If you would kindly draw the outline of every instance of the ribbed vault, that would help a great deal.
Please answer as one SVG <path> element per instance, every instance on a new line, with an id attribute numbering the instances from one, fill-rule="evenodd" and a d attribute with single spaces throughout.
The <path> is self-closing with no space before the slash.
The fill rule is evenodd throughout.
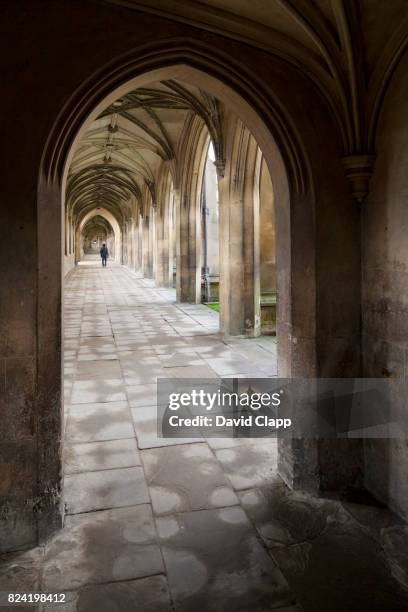
<path id="1" fill-rule="evenodd" d="M 224 156 L 221 123 L 222 110 L 219 102 L 206 92 L 173 80 L 167 80 L 151 86 L 138 89 L 127 94 L 106 108 L 85 133 L 73 157 L 68 176 L 66 196 L 67 215 L 75 221 L 91 210 L 102 206 L 111 212 L 122 227 L 124 219 L 135 214 L 134 209 L 143 212 L 143 199 L 149 197 L 154 208 L 157 203 L 157 180 L 164 167 L 169 171 L 174 187 L 180 182 L 180 169 L 177 164 L 181 154 L 180 143 L 192 117 L 199 116 L 203 121 L 213 142 L 218 164 L 222 166 Z"/>

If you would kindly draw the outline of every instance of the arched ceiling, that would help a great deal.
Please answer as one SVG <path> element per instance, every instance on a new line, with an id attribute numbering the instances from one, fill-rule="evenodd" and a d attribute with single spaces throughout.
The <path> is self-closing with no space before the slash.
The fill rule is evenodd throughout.
<path id="1" fill-rule="evenodd" d="M 314 83 L 327 100 L 337 121 L 342 137 L 345 156 L 372 152 L 379 112 L 384 94 L 396 65 L 408 46 L 408 4 L 406 0 L 98 0 L 103 4 L 119 5 L 126 8 L 155 14 L 172 20 L 189 24 L 248 44 L 280 57 L 301 69 Z"/>
<path id="2" fill-rule="evenodd" d="M 143 191 L 147 189 L 154 205 L 156 198 L 156 181 L 161 167 L 166 164 L 174 182 L 177 183 L 177 160 L 182 132 L 192 115 L 198 115 L 206 125 L 214 144 L 218 156 L 222 156 L 222 139 L 220 125 L 221 107 L 217 100 L 201 90 L 174 80 L 169 80 L 130 92 L 109 106 L 92 124 L 83 137 L 74 155 L 68 175 L 66 200 L 69 211 L 75 216 L 96 208 L 103 206 L 112 212 L 120 224 L 131 201 L 141 202 Z"/>
<path id="3" fill-rule="evenodd" d="M 84 225 L 82 230 L 82 234 L 85 235 L 89 234 L 90 232 L 102 230 L 105 234 L 113 233 L 113 229 L 109 221 L 100 215 L 95 215 L 88 220 Z"/>
<path id="4" fill-rule="evenodd" d="M 326 100 L 336 121 L 342 141 L 342 155 L 347 176 L 357 189 L 361 176 L 370 176 L 375 150 L 375 134 L 382 103 L 396 65 L 408 47 L 408 0 L 118 0 L 95 0 L 101 3 L 119 5 L 132 10 L 148 12 L 214 32 L 259 48 L 292 64 L 310 78 Z M 216 100 L 202 91 L 173 80 L 138 89 L 128 94 L 105 110 L 86 133 L 74 157 L 68 178 L 67 205 L 72 214 L 91 210 L 94 205 L 103 205 L 113 213 L 120 224 L 132 200 L 140 202 L 147 189 L 155 207 L 157 176 L 164 163 L 177 185 L 177 158 L 183 128 L 192 114 L 199 115 L 207 125 L 215 148 L 217 161 L 222 165 L 223 149 L 220 126 L 220 107 Z"/>

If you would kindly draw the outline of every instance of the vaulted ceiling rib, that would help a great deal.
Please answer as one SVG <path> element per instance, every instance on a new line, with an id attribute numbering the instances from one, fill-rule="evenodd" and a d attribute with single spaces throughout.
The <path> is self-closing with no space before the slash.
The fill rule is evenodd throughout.
<path id="1" fill-rule="evenodd" d="M 133 197 L 140 205 L 145 188 L 154 202 L 156 195 L 156 180 L 162 164 L 169 163 L 169 170 L 177 163 L 177 150 L 182 132 L 188 118 L 195 114 L 200 116 L 206 124 L 218 156 L 222 157 L 221 109 L 218 101 L 203 91 L 170 80 L 151 87 L 140 88 L 125 95 L 105 109 L 84 135 L 72 161 L 68 178 L 66 202 L 71 214 L 77 214 L 94 203 L 95 208 L 108 205 L 118 220 Z"/>
<path id="2" fill-rule="evenodd" d="M 344 156 L 373 153 L 376 126 L 383 98 L 394 69 L 408 45 L 408 21 L 407 0 L 250 0 L 135 0 L 98 0 L 104 4 L 112 4 L 161 16 L 171 20 L 185 23 L 248 44 L 279 57 L 295 66 L 311 79 L 328 103 L 336 120 L 342 139 Z"/>

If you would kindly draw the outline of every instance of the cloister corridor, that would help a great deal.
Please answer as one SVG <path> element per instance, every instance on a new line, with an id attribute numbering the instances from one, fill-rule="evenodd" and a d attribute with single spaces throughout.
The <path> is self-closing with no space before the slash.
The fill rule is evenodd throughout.
<path id="1" fill-rule="evenodd" d="M 0 4 L 2 29 L 2 109 L 0 307 L 0 611 L 18 608 L 42 612 L 408 612 L 408 0 L 3 0 Z M 224 414 L 239 417 L 227 426 L 236 438 L 211 437 L 205 423 L 180 431 L 170 416 L 194 417 L 201 411 L 215 437 Z M 276 391 L 264 430 L 262 408 L 251 403 L 260 388 Z M 230 402 L 221 397 L 228 386 Z"/>
<path id="2" fill-rule="evenodd" d="M 140 610 L 144 612 L 258 610 L 293 612 L 320 610 L 407 610 L 408 597 L 394 576 L 404 571 L 400 543 L 403 523 L 386 510 L 351 501 L 314 497 L 287 489 L 276 471 L 276 440 L 166 439 L 156 437 L 156 377 L 276 376 L 275 338 L 223 340 L 218 332 L 218 314 L 203 305 L 176 304 L 174 289 L 154 287 L 154 281 L 111 261 L 105 269 L 92 254 L 81 261 L 66 281 L 64 303 L 65 420 L 64 451 L 65 527 L 44 545 L 27 552 L 5 555 L 2 561 L 2 581 L 33 591 L 66 592 L 70 602 L 43 610 Z"/>

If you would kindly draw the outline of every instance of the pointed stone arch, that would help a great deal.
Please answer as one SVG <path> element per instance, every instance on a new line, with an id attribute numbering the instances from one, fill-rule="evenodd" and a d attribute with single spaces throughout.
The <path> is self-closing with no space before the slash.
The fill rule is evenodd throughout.
<path id="1" fill-rule="evenodd" d="M 61 204 L 64 200 L 68 169 L 75 149 L 86 129 L 107 105 L 131 90 L 152 82 L 176 78 L 205 90 L 226 103 L 245 124 L 261 148 L 274 185 L 276 208 L 277 264 L 281 269 L 278 279 L 279 298 L 278 321 L 279 373 L 283 376 L 310 376 L 316 372 L 316 305 L 315 290 L 314 190 L 308 160 L 301 140 L 292 122 L 272 90 L 253 73 L 248 73 L 230 57 L 201 42 L 184 38 L 146 45 L 115 61 L 90 77 L 73 95 L 61 112 L 49 136 L 42 159 L 38 183 L 39 266 L 38 271 L 38 335 L 40 344 L 46 336 L 50 353 L 57 355 L 60 351 L 60 341 L 49 339 L 47 318 L 43 315 L 50 308 L 43 308 L 43 301 L 61 304 L 61 273 L 55 263 L 61 256 Z M 46 510 L 39 519 L 39 534 L 48 534 L 59 519 L 59 478 L 54 466 L 61 461 L 57 444 L 40 466 L 39 482 L 49 483 L 48 472 L 56 473 L 51 489 L 58 492 L 51 495 L 48 488 L 40 493 Z M 290 464 L 284 475 L 290 483 L 304 478 L 301 468 L 291 469 L 296 460 L 287 451 L 283 461 Z M 39 354 L 38 367 L 39 397 L 48 361 Z M 53 238 L 46 246 L 40 236 L 51 227 Z M 309 450 L 300 449 L 306 472 L 311 468 L 306 458 Z M 305 265 L 308 272 L 308 292 L 303 295 Z M 53 417 L 55 432 L 60 431 L 57 411 Z M 38 434 L 45 441 L 50 436 L 45 429 Z M 53 404 L 59 407 L 61 399 L 56 391 Z"/>
<path id="2" fill-rule="evenodd" d="M 80 239 L 81 233 L 86 223 L 93 217 L 97 215 L 103 217 L 111 226 L 113 230 L 115 243 L 114 260 L 121 264 L 122 259 L 122 232 L 119 223 L 113 214 L 108 210 L 102 207 L 98 207 L 87 212 L 79 221 L 76 231 L 76 262 L 80 259 L 81 254 L 79 250 L 80 246 Z"/>

